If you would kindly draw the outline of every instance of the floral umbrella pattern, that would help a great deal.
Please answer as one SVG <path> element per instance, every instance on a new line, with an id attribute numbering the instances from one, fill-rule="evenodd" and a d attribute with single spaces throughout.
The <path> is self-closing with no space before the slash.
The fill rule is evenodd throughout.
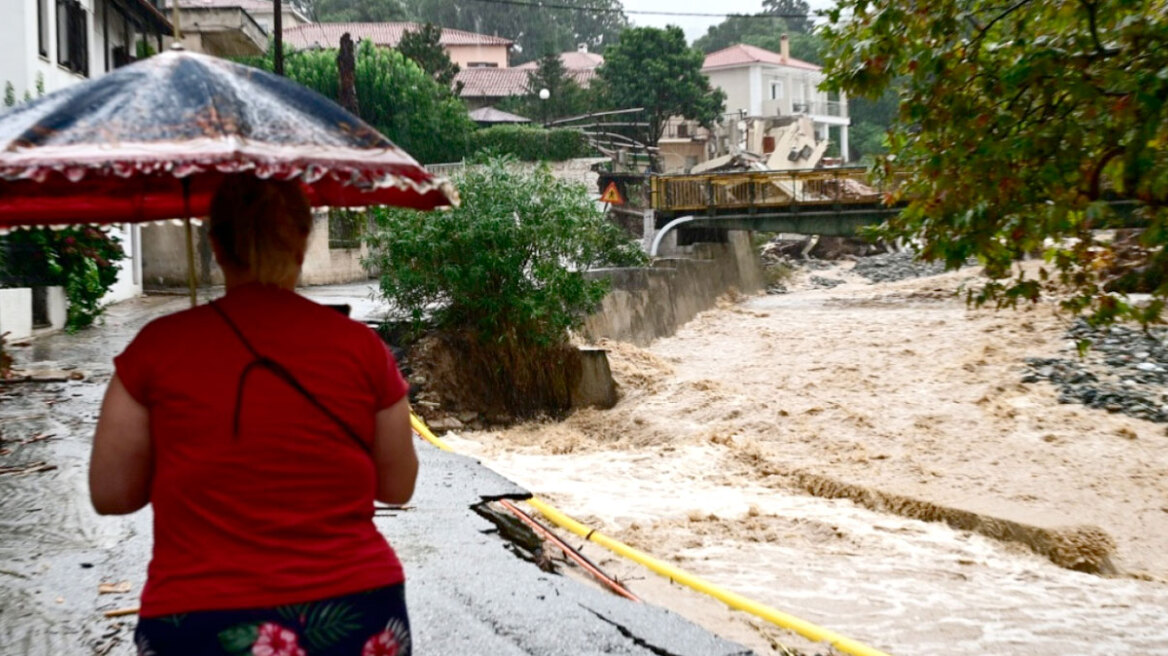
<path id="1" fill-rule="evenodd" d="M 76 222 L 121 223 L 206 215 L 213 193 L 226 174 L 250 173 L 262 178 L 299 179 L 313 205 L 345 206 L 390 205 L 427 209 L 457 204 L 457 196 L 449 182 L 433 176 L 381 134 L 328 99 L 279 76 L 209 56 L 172 50 L 0 113 L 0 227 Z"/>

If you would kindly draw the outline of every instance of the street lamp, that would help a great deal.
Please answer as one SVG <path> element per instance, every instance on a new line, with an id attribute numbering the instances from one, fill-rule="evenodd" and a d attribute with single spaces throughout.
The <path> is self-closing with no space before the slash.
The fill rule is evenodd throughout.
<path id="1" fill-rule="evenodd" d="M 543 124 L 546 129 L 547 126 L 547 105 L 546 101 L 550 98 L 550 91 L 546 88 L 541 88 L 537 94 L 541 101 L 541 112 L 543 120 Z"/>

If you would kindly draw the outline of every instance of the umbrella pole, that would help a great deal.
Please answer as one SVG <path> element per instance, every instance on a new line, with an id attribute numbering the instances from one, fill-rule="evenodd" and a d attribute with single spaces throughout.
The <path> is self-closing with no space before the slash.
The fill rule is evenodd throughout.
<path id="1" fill-rule="evenodd" d="M 188 285 L 191 303 L 191 307 L 197 306 L 197 293 L 195 269 L 194 254 L 194 246 L 192 222 L 189 217 L 185 219 L 186 250 L 188 273 Z"/>
<path id="2" fill-rule="evenodd" d="M 190 177 L 183 177 L 181 181 L 183 196 L 185 220 L 185 235 L 188 275 L 188 285 L 191 307 L 197 306 L 197 287 L 194 258 L 194 244 L 192 220 L 190 216 Z"/>

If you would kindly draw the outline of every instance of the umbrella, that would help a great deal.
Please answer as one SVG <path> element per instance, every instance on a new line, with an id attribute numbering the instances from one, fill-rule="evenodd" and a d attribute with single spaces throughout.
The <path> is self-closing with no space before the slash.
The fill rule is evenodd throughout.
<path id="1" fill-rule="evenodd" d="M 326 98 L 280 76 L 179 48 L 122 68 L 100 78 L 78 84 L 0 114 L 0 228 L 34 225 L 141 222 L 182 217 L 187 219 L 187 252 L 192 304 L 196 301 L 190 217 L 206 215 L 220 182 L 229 174 L 249 173 L 265 179 L 299 180 L 312 206 L 346 206 L 389 205 L 425 209 L 458 204 L 457 194 L 447 181 L 435 177 L 376 130 Z"/>
<path id="2" fill-rule="evenodd" d="M 313 206 L 362 206 L 379 204 L 428 209 L 458 203 L 451 185 L 432 175 L 373 128 L 324 97 L 277 75 L 208 56 L 182 51 L 169 51 L 25 104 L 0 115 L 0 226 L 138 222 L 205 215 L 217 186 L 225 175 L 244 172 L 263 178 L 300 180 Z"/>

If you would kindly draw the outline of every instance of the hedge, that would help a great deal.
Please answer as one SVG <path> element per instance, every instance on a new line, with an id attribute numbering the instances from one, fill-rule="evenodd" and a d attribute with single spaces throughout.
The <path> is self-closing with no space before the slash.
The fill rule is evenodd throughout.
<path id="1" fill-rule="evenodd" d="M 509 125 L 499 125 L 473 131 L 468 138 L 467 155 L 473 155 L 482 151 L 490 151 L 499 155 L 510 155 L 524 161 L 561 161 L 586 156 L 592 153 L 583 134 L 576 130 L 564 129 L 547 129 Z"/>

